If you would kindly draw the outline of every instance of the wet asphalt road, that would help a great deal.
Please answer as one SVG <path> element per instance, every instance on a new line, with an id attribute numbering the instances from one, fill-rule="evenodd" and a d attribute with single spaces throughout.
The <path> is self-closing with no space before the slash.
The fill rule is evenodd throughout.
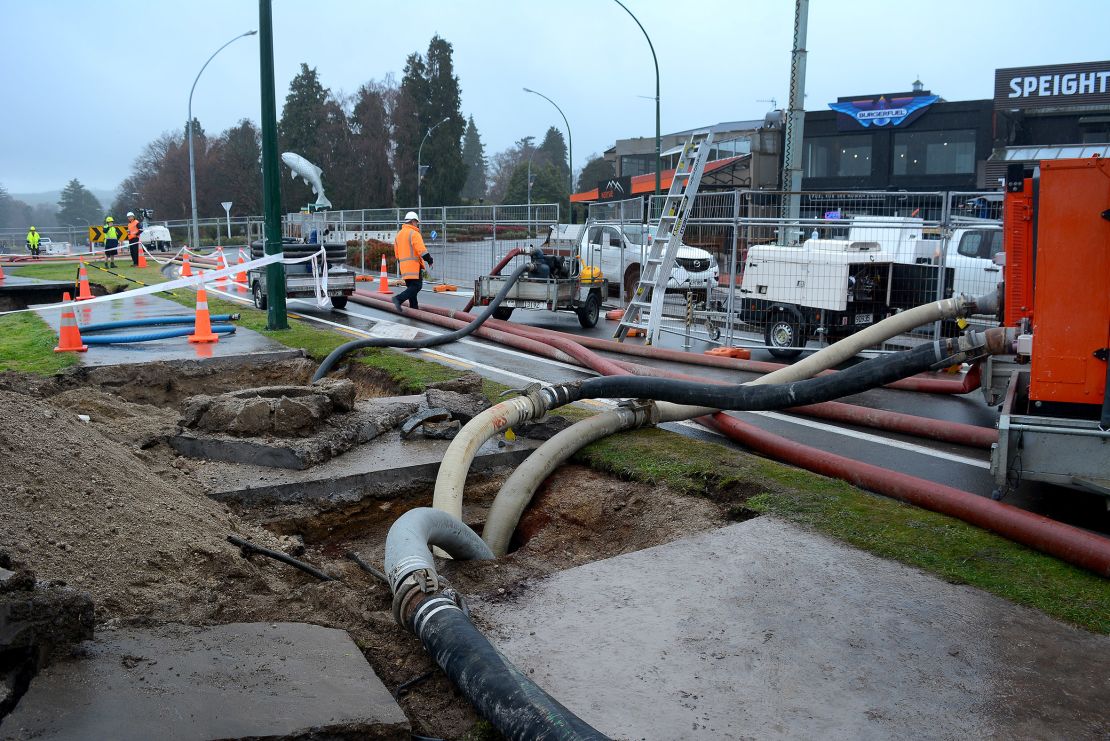
<path id="1" fill-rule="evenodd" d="M 815 447 L 987 497 L 997 488 L 989 469 L 990 451 L 875 430 L 777 413 L 734 413 L 738 417 L 772 433 Z M 480 339 L 468 339 L 427 352 L 442 361 L 462 367 L 472 367 L 495 380 L 518 388 L 533 381 L 556 382 L 588 377 L 595 374 L 568 365 L 539 358 Z M 877 389 L 843 399 L 852 404 L 992 428 L 997 425 L 998 409 L 987 407 L 978 391 L 961 397 Z M 1104 497 L 1037 482 L 1025 482 L 1005 502 L 1096 531 L 1110 532 L 1110 517 Z M 290 311 L 358 329 L 367 329 L 382 320 L 439 334 L 447 330 L 352 302 L 343 313 L 318 308 L 308 302 L 290 300 Z M 602 319 L 594 329 L 582 329 L 575 314 L 517 310 L 511 320 L 534 327 L 610 339 L 617 323 Z M 602 351 L 602 355 L 706 377 L 741 382 L 754 378 L 754 374 L 640 358 L 611 355 Z M 422 304 L 462 309 L 469 293 L 449 294 L 424 291 L 419 298 Z M 666 428 L 694 438 L 723 442 L 724 438 L 693 423 L 665 424 Z M 684 349 L 682 336 L 664 334 L 661 347 Z M 711 346 L 694 340 L 689 349 L 697 353 Z M 756 360 L 776 360 L 758 349 L 751 356 Z"/>

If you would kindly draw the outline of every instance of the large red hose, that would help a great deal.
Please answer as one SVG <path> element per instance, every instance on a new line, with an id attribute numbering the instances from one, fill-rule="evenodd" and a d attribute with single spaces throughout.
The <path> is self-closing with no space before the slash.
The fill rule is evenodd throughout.
<path id="1" fill-rule="evenodd" d="M 762 454 L 826 475 L 841 479 L 858 486 L 963 520 L 1106 577 L 1110 577 L 1110 540 L 1072 526 L 967 492 L 802 445 L 744 423 L 724 413 L 698 418 L 699 422 Z M 567 356 L 564 352 L 540 341 L 482 327 L 479 332 L 502 335 L 509 345 L 535 352 L 544 357 Z M 463 321 L 420 310 L 414 316 L 442 326 L 457 327 Z M 360 303 L 386 309 L 384 300 L 363 293 Z M 626 366 L 617 373 L 638 368 L 655 373 L 661 371 L 631 364 L 617 364 Z M 577 356 L 590 357 L 576 351 Z"/>
<path id="2" fill-rule="evenodd" d="M 697 421 L 762 454 L 825 475 L 844 480 L 856 486 L 909 502 L 915 505 L 957 518 L 1106 577 L 1110 577 L 1110 540 L 1096 534 L 999 502 L 964 491 L 799 444 L 760 429 L 723 413 L 697 419 Z"/>
<path id="3" fill-rule="evenodd" d="M 996 430 L 967 424 L 943 421 L 883 410 L 877 410 L 840 402 L 827 402 L 788 410 L 796 414 L 974 447 L 989 449 L 998 439 Z M 577 343 L 569 335 L 519 324 L 489 319 L 482 329 L 493 328 L 560 349 L 586 367 L 606 375 L 625 373 L 640 375 L 702 381 L 707 380 L 683 374 L 630 363 L 609 361 Z M 427 306 L 423 311 L 454 320 L 458 324 L 444 325 L 455 328 L 473 320 L 474 316 L 463 311 L 452 310 L 441 307 Z M 355 295 L 374 300 L 373 306 L 383 309 L 391 308 L 388 302 L 373 294 L 357 291 Z M 544 349 L 536 353 L 549 358 Z M 728 382 L 713 381 L 723 385 Z"/>
<path id="4" fill-rule="evenodd" d="M 755 373 L 769 373 L 784 368 L 784 364 L 707 355 L 638 344 L 617 342 L 600 338 L 573 335 L 553 330 L 543 330 L 554 334 L 561 335 L 592 349 L 621 354 L 652 358 L 667 361 Z M 964 394 L 975 390 L 979 384 L 978 367 L 974 366 L 961 380 L 952 379 L 948 374 L 921 374 L 889 384 L 885 388 L 943 394 Z M 822 374 L 835 373 L 835 370 L 828 370 Z"/>

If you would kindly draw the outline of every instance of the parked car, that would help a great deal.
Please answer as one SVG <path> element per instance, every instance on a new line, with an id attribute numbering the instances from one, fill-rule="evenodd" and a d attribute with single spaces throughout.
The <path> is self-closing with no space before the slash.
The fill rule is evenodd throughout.
<path id="1" fill-rule="evenodd" d="M 643 264 L 654 235 L 654 226 L 641 224 L 612 225 L 608 224 L 593 224 L 585 228 L 572 225 L 558 225 L 553 228 L 552 238 L 559 237 L 565 238 L 575 228 L 579 229 L 580 250 L 585 263 L 599 268 L 612 286 L 622 285 L 626 297 L 632 294 L 639 280 Z M 667 287 L 668 291 L 692 291 L 703 294 L 717 287 L 719 279 L 718 263 L 712 254 L 702 249 L 681 243 Z"/>

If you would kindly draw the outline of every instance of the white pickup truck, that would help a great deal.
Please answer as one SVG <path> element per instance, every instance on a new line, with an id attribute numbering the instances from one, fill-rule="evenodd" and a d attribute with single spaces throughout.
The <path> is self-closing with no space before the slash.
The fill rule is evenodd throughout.
<path id="1" fill-rule="evenodd" d="M 50 237 L 42 236 L 39 243 L 39 250 L 42 255 L 69 255 L 72 251 L 72 244 L 69 242 L 55 242 Z"/>

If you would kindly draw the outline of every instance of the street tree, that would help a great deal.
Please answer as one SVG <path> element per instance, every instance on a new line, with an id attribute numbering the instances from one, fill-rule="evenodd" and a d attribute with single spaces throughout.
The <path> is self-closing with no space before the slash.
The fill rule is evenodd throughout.
<path id="1" fill-rule="evenodd" d="M 356 195 L 353 202 L 366 207 L 377 208 L 393 206 L 393 188 L 394 174 L 389 160 L 390 136 L 387 108 L 387 97 L 390 92 L 387 84 L 373 81 L 360 87 L 355 97 L 349 123 L 352 133 L 352 164 L 359 175 Z"/>
<path id="2" fill-rule="evenodd" d="M 552 126 L 547 131 L 537 153 L 537 158 L 542 156 L 545 164 L 551 164 L 563 173 L 563 178 L 569 178 L 567 147 L 563 134 L 560 130 Z"/>
<path id="3" fill-rule="evenodd" d="M 97 198 L 77 179 L 72 179 L 64 188 L 57 203 L 58 207 L 57 220 L 62 223 L 77 226 L 88 224 L 97 224 L 103 216 L 102 206 Z"/>
<path id="4" fill-rule="evenodd" d="M 394 167 L 397 177 L 396 202 L 404 208 L 417 204 L 417 170 L 418 149 L 427 125 L 423 123 L 421 112 L 428 95 L 425 64 L 422 55 L 413 52 L 407 59 L 392 115 L 392 123 L 394 138 Z"/>
<path id="5" fill-rule="evenodd" d="M 461 193 L 461 199 L 475 204 L 486 196 L 487 186 L 487 163 L 482 142 L 472 116 L 470 116 L 467 125 L 463 141 L 462 158 L 468 174 Z"/>

